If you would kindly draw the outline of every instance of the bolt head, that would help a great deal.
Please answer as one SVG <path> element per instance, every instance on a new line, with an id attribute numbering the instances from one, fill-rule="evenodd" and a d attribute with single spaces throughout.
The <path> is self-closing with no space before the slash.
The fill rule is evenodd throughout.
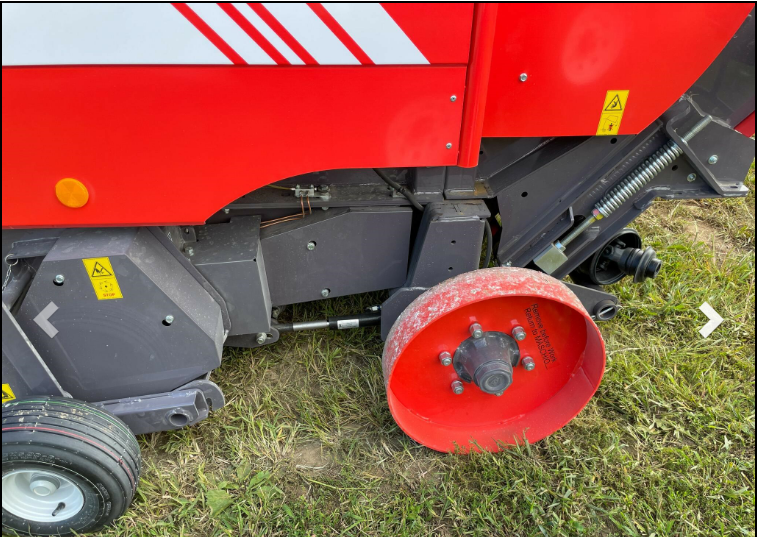
<path id="1" fill-rule="evenodd" d="M 686 178 L 688 182 L 693 182 L 697 177 L 698 176 L 694 173 L 690 173 Z"/>
<path id="2" fill-rule="evenodd" d="M 452 357 L 450 353 L 446 351 L 440 353 L 439 358 L 441 365 L 446 366 L 450 366 L 452 363 Z"/>
<path id="3" fill-rule="evenodd" d="M 522 365 L 526 371 L 532 371 L 535 367 L 535 363 L 534 361 L 531 357 L 527 356 L 521 360 Z"/>
<path id="4" fill-rule="evenodd" d="M 194 249 L 191 247 L 187 248 L 186 247 L 186 251 L 189 257 L 194 255 Z"/>
<path id="5" fill-rule="evenodd" d="M 462 382 L 458 380 L 456 380 L 451 383 L 451 388 L 454 394 L 459 395 L 463 393 L 464 391 L 464 387 Z"/>
<path id="6" fill-rule="evenodd" d="M 481 325 L 478 323 L 474 323 L 469 327 L 469 331 L 472 337 L 478 339 L 483 337 L 483 331 Z"/>
<path id="7" fill-rule="evenodd" d="M 497 392 L 495 395 L 499 397 L 503 395 L 504 393 L 504 391 L 500 391 L 502 392 Z"/>
<path id="8" fill-rule="evenodd" d="M 230 213 L 230 209 L 229 208 L 225 208 L 223 212 L 225 213 L 223 214 L 228 214 Z"/>
<path id="9" fill-rule="evenodd" d="M 316 246 L 316 244 L 314 241 L 310 241 L 309 243 L 308 241 L 307 248 L 310 252 L 311 251 L 315 250 Z"/>
<path id="10" fill-rule="evenodd" d="M 455 102 L 457 100 L 457 96 L 456 95 L 452 95 L 450 98 L 451 102 Z"/>
<path id="11" fill-rule="evenodd" d="M 453 148 L 452 147 L 452 143 L 447 142 L 449 143 L 446 144 L 446 148 L 449 149 Z"/>
<path id="12" fill-rule="evenodd" d="M 321 291 L 321 296 L 325 298 L 329 296 L 330 294 L 330 290 L 326 288 Z"/>
<path id="13" fill-rule="evenodd" d="M 519 76 L 519 78 L 520 82 L 524 82 L 527 81 L 528 77 L 529 76 L 525 73 L 521 73 Z"/>
<path id="14" fill-rule="evenodd" d="M 167 315 L 164 320 L 166 324 L 170 325 L 171 324 L 174 322 L 174 316 L 172 315 Z"/>
<path id="15" fill-rule="evenodd" d="M 54 277 L 54 283 L 57 285 L 63 285 L 65 279 L 64 275 L 60 274 L 59 274 Z"/>
<path id="16" fill-rule="evenodd" d="M 717 163 L 718 161 L 718 157 L 717 155 L 713 155 L 709 157 L 708 162 L 709 164 L 713 165 Z"/>
<path id="17" fill-rule="evenodd" d="M 261 345 L 265 343 L 267 339 L 267 334 L 265 333 L 258 333 L 257 335 L 256 342 Z"/>
<path id="18" fill-rule="evenodd" d="M 513 338 L 517 341 L 521 341 L 525 339 L 526 338 L 526 334 L 522 326 L 517 326 L 512 330 L 512 334 Z"/>

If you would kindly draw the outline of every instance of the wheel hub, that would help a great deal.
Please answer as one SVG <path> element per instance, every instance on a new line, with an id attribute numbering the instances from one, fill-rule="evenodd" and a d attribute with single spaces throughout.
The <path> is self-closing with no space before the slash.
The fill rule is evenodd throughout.
<path id="1" fill-rule="evenodd" d="M 514 339 L 501 332 L 492 331 L 483 333 L 482 337 L 472 336 L 461 343 L 454 355 L 454 367 L 460 378 L 467 382 L 472 382 L 486 393 L 500 396 L 513 383 L 513 367 L 518 364 L 520 354 L 518 345 Z"/>
<path id="2" fill-rule="evenodd" d="M 22 519 L 39 523 L 61 522 L 72 517 L 81 511 L 84 505 L 84 495 L 80 488 L 71 480 L 57 472 L 44 470 L 15 470 L 2 476 L 2 509 Z"/>

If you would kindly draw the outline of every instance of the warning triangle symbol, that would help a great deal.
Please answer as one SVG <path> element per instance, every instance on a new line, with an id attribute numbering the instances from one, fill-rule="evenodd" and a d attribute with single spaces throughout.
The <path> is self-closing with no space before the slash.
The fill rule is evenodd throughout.
<path id="1" fill-rule="evenodd" d="M 622 104 L 620 100 L 618 93 L 607 105 L 604 109 L 604 111 L 622 111 L 623 109 Z"/>
<path id="2" fill-rule="evenodd" d="M 8 391 L 6 391 L 5 386 L 3 386 L 2 391 L 2 401 L 6 401 L 15 399 L 15 397 L 12 392 Z"/>
<path id="3" fill-rule="evenodd" d="M 99 262 L 96 262 L 93 268 L 92 272 L 91 277 L 99 277 L 112 276 L 114 275 Z"/>

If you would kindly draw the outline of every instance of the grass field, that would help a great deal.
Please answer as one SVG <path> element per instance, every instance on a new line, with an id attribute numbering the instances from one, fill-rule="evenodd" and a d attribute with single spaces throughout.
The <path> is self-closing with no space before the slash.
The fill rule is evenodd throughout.
<path id="1" fill-rule="evenodd" d="M 222 368 L 212 374 L 228 396 L 228 406 L 194 428 L 141 437 L 145 466 L 137 498 L 129 513 L 104 536 L 310 535 L 750 535 L 755 533 L 755 385 L 755 177 L 753 168 L 747 182 L 752 192 L 746 199 L 705 201 L 658 202 L 634 224 L 665 261 L 659 277 L 640 286 L 626 282 L 613 287 L 624 305 L 617 319 L 600 325 L 608 346 L 608 369 L 599 390 L 585 410 L 565 428 L 540 443 L 495 454 L 460 456 L 439 454 L 414 443 L 398 429 L 387 409 L 380 362 L 382 344 L 375 330 L 286 334 L 278 344 L 258 350 L 227 350 Z M 284 317 L 305 320 L 358 311 L 383 299 L 380 293 L 303 305 L 285 312 Z M 707 320 L 697 307 L 707 300 L 726 320 L 707 340 L 697 333 Z"/>

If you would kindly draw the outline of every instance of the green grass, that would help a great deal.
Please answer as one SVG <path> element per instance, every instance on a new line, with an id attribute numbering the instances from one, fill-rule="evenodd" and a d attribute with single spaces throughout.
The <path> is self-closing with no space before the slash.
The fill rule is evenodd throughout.
<path id="1" fill-rule="evenodd" d="M 382 345 L 375 330 L 286 334 L 278 344 L 258 350 L 227 350 L 222 368 L 212 375 L 228 396 L 228 406 L 194 428 L 141 437 L 145 466 L 136 501 L 126 516 L 103 536 L 270 535 L 750 535 L 755 533 L 755 372 L 755 179 L 753 167 L 747 182 L 752 191 L 746 199 L 672 202 L 659 201 L 634 224 L 665 261 L 660 277 L 639 286 L 626 282 L 613 287 L 625 306 L 615 320 L 600 325 L 608 346 L 608 368 L 600 389 L 582 413 L 562 430 L 539 443 L 494 454 L 462 456 L 438 454 L 409 440 L 396 425 L 387 410 L 380 363 Z M 297 306 L 283 314 L 301 321 L 357 311 L 382 299 L 380 293 Z M 726 320 L 707 340 L 697 332 L 707 320 L 697 307 L 707 300 Z"/>

